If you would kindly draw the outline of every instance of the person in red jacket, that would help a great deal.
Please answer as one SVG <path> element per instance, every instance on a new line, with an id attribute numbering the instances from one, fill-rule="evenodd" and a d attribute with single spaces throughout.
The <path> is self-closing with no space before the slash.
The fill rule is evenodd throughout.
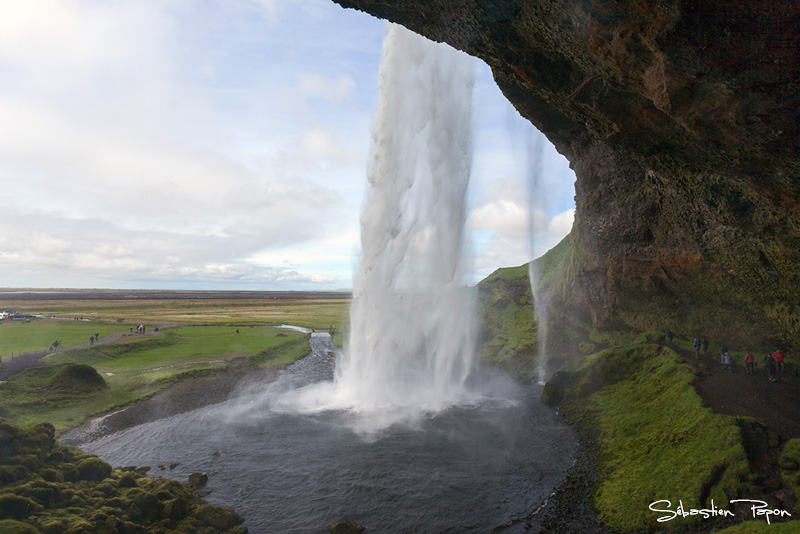
<path id="1" fill-rule="evenodd" d="M 776 363 L 776 368 L 777 374 L 779 377 L 784 369 L 784 356 L 781 350 L 779 349 L 773 353 L 773 358 Z"/>
<path id="2" fill-rule="evenodd" d="M 746 374 L 750 374 L 750 375 L 754 374 L 754 358 L 752 354 L 748 351 L 745 356 L 744 358 L 746 369 Z"/>

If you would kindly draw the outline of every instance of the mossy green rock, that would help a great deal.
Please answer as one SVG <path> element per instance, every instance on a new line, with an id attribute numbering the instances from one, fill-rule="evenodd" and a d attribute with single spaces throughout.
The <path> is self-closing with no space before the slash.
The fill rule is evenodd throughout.
<path id="1" fill-rule="evenodd" d="M 0 534 L 8 532 L 38 532 L 44 534 L 94 534 L 205 533 L 245 534 L 248 528 L 241 526 L 243 520 L 234 510 L 210 505 L 193 492 L 188 485 L 172 480 L 154 480 L 133 469 L 112 469 L 111 465 L 96 456 L 62 444 L 53 439 L 52 425 L 38 425 L 25 430 L 0 419 L 0 437 L 4 453 L 0 458 L 0 521 Z"/>
<path id="2" fill-rule="evenodd" d="M 23 496 L 11 494 L 0 495 L 0 518 L 9 519 L 9 518 L 18 519 L 22 519 L 26 518 L 38 510 L 42 508 L 36 501 Z"/>
<path id="3" fill-rule="evenodd" d="M 104 388 L 108 385 L 103 378 L 93 367 L 83 364 L 68 364 L 60 367 L 50 380 L 50 385 L 55 388 L 78 390 L 92 390 Z"/>
<path id="4" fill-rule="evenodd" d="M 225 531 L 235 527 L 243 522 L 242 518 L 235 513 L 232 509 L 218 506 L 214 506 L 207 504 L 201 504 L 197 509 L 195 513 L 198 518 L 204 523 L 218 530 Z"/>
<path id="5" fill-rule="evenodd" d="M 363 527 L 352 521 L 344 521 L 332 525 L 329 529 L 330 534 L 360 534 L 367 530 Z"/>
<path id="6" fill-rule="evenodd" d="M 188 481 L 189 485 L 193 488 L 198 489 L 205 487 L 208 481 L 208 476 L 204 473 L 193 473 L 189 476 Z"/>
<path id="7" fill-rule="evenodd" d="M 100 481 L 105 479 L 111 474 L 112 468 L 109 464 L 96 457 L 91 457 L 80 461 L 77 466 L 80 479 L 90 481 Z"/>
<path id="8" fill-rule="evenodd" d="M 41 534 L 39 530 L 28 524 L 14 520 L 0 520 L 0 533 L 5 534 Z"/>

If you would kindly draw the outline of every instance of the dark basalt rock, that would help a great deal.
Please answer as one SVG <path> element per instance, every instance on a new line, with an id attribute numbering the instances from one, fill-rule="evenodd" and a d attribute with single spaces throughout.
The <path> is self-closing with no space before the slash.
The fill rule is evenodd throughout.
<path id="1" fill-rule="evenodd" d="M 329 529 L 330 534 L 360 534 L 367 530 L 363 527 L 352 521 L 344 521 L 332 525 Z"/>
<path id="2" fill-rule="evenodd" d="M 199 489 L 203 488 L 207 485 L 208 479 L 207 474 L 203 473 L 193 473 L 188 477 L 188 482 L 189 486 L 195 489 Z"/>
<path id="3" fill-rule="evenodd" d="M 800 342 L 800 151 L 800 3 L 765 3 L 758 0 L 662 0 L 642 3 L 631 0 L 402 0 L 334 0 L 340 4 L 397 22 L 434 40 L 444 41 L 487 62 L 506 97 L 568 158 L 576 174 L 576 221 L 570 236 L 573 252 L 566 289 L 557 295 L 568 311 L 600 328 L 626 327 L 690 332 L 699 324 L 708 325 L 705 335 L 730 342 Z"/>

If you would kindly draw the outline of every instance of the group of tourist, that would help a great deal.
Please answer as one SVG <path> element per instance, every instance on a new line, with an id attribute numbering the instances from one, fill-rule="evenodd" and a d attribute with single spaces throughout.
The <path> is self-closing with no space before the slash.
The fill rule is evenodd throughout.
<path id="1" fill-rule="evenodd" d="M 767 354 L 764 358 L 763 363 L 768 378 L 772 381 L 781 376 L 785 372 L 784 355 L 780 348 L 771 354 Z M 750 352 L 745 355 L 746 369 L 749 374 L 754 374 L 753 369 L 753 362 L 754 358 Z M 750 362 L 748 365 L 748 359 L 749 358 Z"/>
<path id="2" fill-rule="evenodd" d="M 779 349 L 771 354 L 766 354 L 763 359 L 763 365 L 765 373 L 769 380 L 774 381 L 785 372 L 784 353 Z M 751 351 L 747 351 L 744 356 L 745 368 L 746 374 L 755 375 L 755 358 Z M 729 372 L 732 372 L 732 359 L 727 348 L 724 344 L 721 351 L 721 363 L 726 367 Z"/>
<path id="3" fill-rule="evenodd" d="M 774 381 L 783 374 L 785 373 L 785 359 L 783 350 L 779 349 L 771 354 L 766 354 L 763 360 L 764 371 L 769 380 Z M 707 355 L 709 343 L 707 338 L 698 336 L 693 339 L 692 345 L 695 351 L 695 356 L 699 358 L 702 349 L 703 355 Z M 733 360 L 726 345 L 722 343 L 720 354 L 721 362 L 729 372 L 733 372 L 732 369 Z M 751 352 L 747 351 L 744 357 L 745 369 L 746 374 L 751 375 L 755 375 L 755 358 Z M 674 334 L 669 329 L 667 332 L 667 341 L 669 346 L 673 345 Z"/>

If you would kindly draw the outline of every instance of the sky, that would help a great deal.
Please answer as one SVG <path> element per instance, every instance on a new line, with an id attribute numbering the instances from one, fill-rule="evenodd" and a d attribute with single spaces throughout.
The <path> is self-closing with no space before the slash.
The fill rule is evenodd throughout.
<path id="1" fill-rule="evenodd" d="M 0 283 L 5 288 L 78 288 L 279 290 L 348 290 L 359 259 L 359 220 L 366 193 L 366 169 L 378 99 L 378 73 L 385 22 L 326 0 L 0 0 Z M 570 230 L 574 214 L 574 173 L 546 139 L 541 150 L 536 202 L 529 198 L 528 138 L 542 136 L 518 115 L 496 87 L 488 67 L 475 58 L 473 129 L 474 151 L 467 224 L 473 283 L 500 267 L 519 265 L 555 246 Z M 529 234 L 529 208 L 538 231 L 533 241 Z"/>

